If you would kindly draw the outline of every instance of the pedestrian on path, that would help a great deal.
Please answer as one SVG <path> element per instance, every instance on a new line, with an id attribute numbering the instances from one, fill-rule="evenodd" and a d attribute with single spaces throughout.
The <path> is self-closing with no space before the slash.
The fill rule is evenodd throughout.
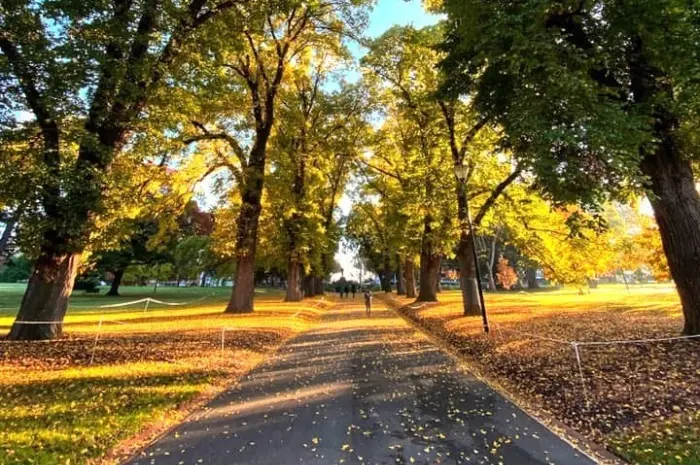
<path id="1" fill-rule="evenodd" d="M 353 300 L 355 299 L 356 295 L 357 288 L 355 284 L 353 282 L 351 285 L 351 291 Z"/>
<path id="2" fill-rule="evenodd" d="M 346 284 L 344 288 L 345 297 L 348 298 L 349 298 L 350 289 L 349 285 Z"/>
<path id="3" fill-rule="evenodd" d="M 372 293 L 370 289 L 366 289 L 364 293 L 364 298 L 365 304 L 366 314 L 368 317 L 372 314 L 371 313 Z"/>

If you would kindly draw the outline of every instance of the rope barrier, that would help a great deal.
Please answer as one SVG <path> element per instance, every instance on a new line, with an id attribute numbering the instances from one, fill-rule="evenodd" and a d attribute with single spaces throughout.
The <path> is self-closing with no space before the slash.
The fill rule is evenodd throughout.
<path id="1" fill-rule="evenodd" d="M 212 296 L 204 296 L 202 297 L 191 301 L 183 302 L 166 302 L 150 298 L 150 297 L 134 301 L 115 304 L 103 305 L 95 307 L 83 307 L 86 308 L 115 308 L 133 305 L 146 302 L 144 312 L 148 310 L 149 303 L 153 303 L 170 306 L 182 306 L 192 304 L 206 299 Z M 13 324 L 34 325 L 64 324 L 63 320 L 44 321 L 26 320 L 17 320 L 13 322 Z"/>
<path id="2" fill-rule="evenodd" d="M 674 337 L 642 339 L 624 340 L 601 341 L 579 342 L 575 343 L 582 346 L 605 345 L 630 344 L 651 343 L 674 341 L 678 340 L 682 340 L 695 339 L 700 338 L 700 334 L 698 335 L 678 336 Z"/>

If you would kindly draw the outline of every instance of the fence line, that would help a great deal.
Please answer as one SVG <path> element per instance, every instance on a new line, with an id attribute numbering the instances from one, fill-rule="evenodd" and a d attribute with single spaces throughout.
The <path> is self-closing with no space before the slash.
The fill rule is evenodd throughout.
<path id="1" fill-rule="evenodd" d="M 509 328 L 503 328 L 499 325 L 491 324 L 500 332 L 505 331 L 523 335 L 535 339 L 548 341 L 567 345 L 571 346 L 575 356 L 577 367 L 582 389 L 583 397 L 588 407 L 590 407 L 590 401 L 585 381 L 586 379 L 583 370 L 583 364 L 581 356 L 581 348 L 588 346 L 621 345 L 640 344 L 666 342 L 696 339 L 700 338 L 700 334 L 696 335 L 677 336 L 658 338 L 636 339 L 601 341 L 571 341 L 543 336 L 538 335 Z M 503 338 L 501 334 L 501 342 L 503 342 Z"/>

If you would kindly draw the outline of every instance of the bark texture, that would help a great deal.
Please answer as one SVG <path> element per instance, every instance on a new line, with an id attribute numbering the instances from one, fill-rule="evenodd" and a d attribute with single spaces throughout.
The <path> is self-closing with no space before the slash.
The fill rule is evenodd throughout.
<path id="1" fill-rule="evenodd" d="M 540 288 L 539 284 L 537 280 L 537 271 L 534 267 L 530 267 L 526 269 L 526 278 L 527 284 L 529 289 L 538 289 Z"/>
<path id="2" fill-rule="evenodd" d="M 110 289 L 106 295 L 111 296 L 119 296 L 119 288 L 121 284 L 125 270 L 123 269 L 118 269 L 112 272 L 114 276 L 111 284 Z"/>
<path id="3" fill-rule="evenodd" d="M 285 297 L 285 301 L 290 302 L 297 302 L 303 300 L 303 295 L 301 287 L 301 268 L 297 260 L 291 259 L 288 264 L 287 287 Z"/>
<path id="4" fill-rule="evenodd" d="M 415 264 L 412 258 L 407 258 L 404 265 L 404 272 L 406 291 L 406 296 L 409 298 L 416 298 L 417 294 L 416 289 L 415 268 Z"/>
<path id="5" fill-rule="evenodd" d="M 476 316 L 481 314 L 481 307 L 478 290 L 478 284 L 476 276 L 476 264 L 474 261 L 474 255 L 472 239 L 468 230 L 468 223 L 469 213 L 467 199 L 466 186 L 461 182 L 457 182 L 457 188 L 458 210 L 458 217 L 461 226 L 460 231 L 460 238 L 457 249 L 457 256 L 460 269 L 460 285 L 463 303 L 463 314 L 469 316 Z"/>
<path id="6" fill-rule="evenodd" d="M 651 201 L 670 271 L 680 297 L 684 315 L 684 333 L 689 335 L 700 334 L 700 257 L 700 201 L 691 164 L 682 154 L 676 132 L 680 121 L 667 109 L 658 105 L 654 110 L 655 122 L 653 129 L 657 143 L 652 151 L 647 150 L 641 164 L 642 171 L 650 179 Z M 673 95 L 673 88 L 662 72 L 649 64 L 641 39 L 637 39 L 630 59 L 631 81 L 635 102 L 643 105 L 650 104 L 662 95 Z"/>
<path id="7" fill-rule="evenodd" d="M 397 256 L 397 262 L 396 273 L 395 273 L 397 281 L 396 289 L 397 291 L 397 295 L 406 295 L 406 280 L 404 272 L 403 262 L 400 257 Z"/>
<path id="8" fill-rule="evenodd" d="M 439 273 L 440 255 L 431 254 L 429 250 L 424 250 L 420 258 L 420 277 L 419 292 L 416 302 L 438 302 L 436 285 L 437 281 L 436 277 Z"/>
<path id="9" fill-rule="evenodd" d="M 246 184 L 242 194 L 242 204 L 238 219 L 236 248 L 237 254 L 237 263 L 231 299 L 226 309 L 226 313 L 246 313 L 254 311 L 253 301 L 255 280 L 255 257 L 256 253 L 259 219 L 262 208 L 261 202 L 263 189 L 267 137 L 260 135 L 251 153 L 251 161 L 247 167 Z"/>
<path id="10" fill-rule="evenodd" d="M 8 338 L 14 340 L 39 340 L 52 339 L 61 335 L 62 329 L 62 322 L 66 312 L 69 298 L 73 287 L 79 264 L 80 254 L 75 253 L 69 254 L 56 253 L 48 248 L 43 250 L 35 266 L 22 302 L 20 311 L 12 327 Z M 44 324 L 28 324 L 24 322 L 57 322 Z"/>

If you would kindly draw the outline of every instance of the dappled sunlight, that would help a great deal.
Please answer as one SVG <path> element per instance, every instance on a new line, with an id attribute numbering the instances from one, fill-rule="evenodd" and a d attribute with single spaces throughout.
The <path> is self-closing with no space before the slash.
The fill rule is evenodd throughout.
<path id="1" fill-rule="evenodd" d="M 230 404 L 212 409 L 207 415 L 213 417 L 231 415 L 241 416 L 254 415 L 262 413 L 273 414 L 282 410 L 295 406 L 303 402 L 322 402 L 346 393 L 352 389 L 352 385 L 347 382 L 339 382 L 335 383 L 330 383 L 318 386 L 310 386 L 275 396 L 263 395 L 257 398 L 248 398 L 240 402 Z"/>

